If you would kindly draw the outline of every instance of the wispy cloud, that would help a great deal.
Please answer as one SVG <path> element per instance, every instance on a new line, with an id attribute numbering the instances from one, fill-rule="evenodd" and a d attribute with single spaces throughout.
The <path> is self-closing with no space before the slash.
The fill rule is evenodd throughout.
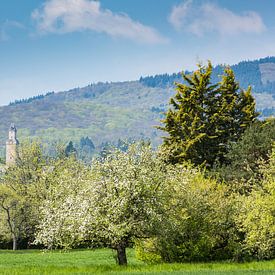
<path id="1" fill-rule="evenodd" d="M 130 18 L 127 14 L 115 13 L 107 9 L 102 8 L 99 1 L 89 0 L 49 0 L 44 3 L 42 7 L 33 11 L 32 16 L 36 23 L 39 33 L 54 33 L 61 34 L 88 30 L 100 33 L 104 33 L 113 37 L 127 38 L 138 42 L 151 44 L 164 43 L 168 40 L 164 37 L 156 30 L 153 27 L 147 26 Z"/>
<path id="2" fill-rule="evenodd" d="M 2 24 L 0 26 L 0 41 L 8 41 L 10 38 L 9 30 L 16 28 L 17 29 L 23 29 L 25 28 L 24 25 L 16 21 L 7 20 Z"/>
<path id="3" fill-rule="evenodd" d="M 223 35 L 232 35 L 246 33 L 263 33 L 266 29 L 262 19 L 259 14 L 253 11 L 248 11 L 241 14 L 237 14 L 230 10 L 211 3 L 204 3 L 200 5 L 196 4 L 191 0 L 187 0 L 178 5 L 174 6 L 168 18 L 169 22 L 173 25 L 175 29 L 189 32 L 199 36 L 209 32 L 216 32 Z"/>

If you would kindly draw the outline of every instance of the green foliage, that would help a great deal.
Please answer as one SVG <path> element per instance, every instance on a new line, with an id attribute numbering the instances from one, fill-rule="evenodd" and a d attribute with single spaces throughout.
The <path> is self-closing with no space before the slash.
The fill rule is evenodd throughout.
<path id="1" fill-rule="evenodd" d="M 150 245 L 148 252 L 149 258 L 152 253 L 161 256 L 162 260 L 166 262 L 182 262 L 210 260 L 231 259 L 234 257 L 234 253 L 237 249 L 239 240 L 238 233 L 234 227 L 234 200 L 227 193 L 227 188 L 210 179 L 206 179 L 203 174 L 196 170 L 189 167 L 184 168 L 180 167 L 173 171 L 169 178 L 170 180 L 166 205 L 166 209 L 162 223 L 157 227 L 157 238 L 153 240 L 144 240 L 143 258 L 146 258 L 146 247 Z"/>
<path id="2" fill-rule="evenodd" d="M 24 213 L 26 209 L 26 201 L 17 194 L 11 187 L 1 184 L 0 187 L 0 215 L 2 222 L 0 226 L 2 233 L 7 239 L 12 237 L 13 241 L 13 249 L 16 250 L 17 248 L 17 242 L 19 238 L 22 238 L 22 234 L 25 238 L 22 228 L 27 226 Z"/>
<path id="3" fill-rule="evenodd" d="M 161 255 L 156 251 L 156 243 L 155 245 L 156 239 L 154 238 L 149 238 L 145 239 L 140 239 L 135 241 L 135 250 L 137 259 L 138 259 L 144 262 L 151 264 L 159 263 L 163 262 Z"/>
<path id="4" fill-rule="evenodd" d="M 150 110 L 153 106 L 157 107 L 167 101 L 169 95 L 169 91 L 145 87 L 136 81 L 128 82 L 108 84 L 108 83 L 89 86 L 79 89 L 60 93 L 56 93 L 29 103 L 18 104 L 10 106 L 0 107 L 0 115 L 1 119 L 0 130 L 1 145 L 6 142 L 8 127 L 11 121 L 10 113 L 12 113 L 12 120 L 18 127 L 18 133 L 19 139 L 40 137 L 44 143 L 51 144 L 58 142 L 68 143 L 71 140 L 75 145 L 83 137 L 90 137 L 96 147 L 102 142 L 116 142 L 119 138 L 124 139 L 131 137 L 139 139 L 145 136 L 151 138 L 154 143 L 158 144 L 160 140 L 159 134 L 156 137 L 156 129 L 151 127 L 160 120 L 161 115 Z M 4 156 L 3 151 L 1 155 Z"/>
<path id="5" fill-rule="evenodd" d="M 239 205 L 240 205 L 237 221 L 239 228 L 239 230 L 245 234 L 245 239 L 243 245 L 244 251 L 247 251 L 250 256 L 254 258 L 256 257 L 261 260 L 264 259 L 271 259 L 275 257 L 275 180 L 275 146 L 274 146 L 268 162 L 262 167 L 264 175 L 264 179 L 261 189 L 254 189 L 248 197 L 241 196 Z"/>
<path id="6" fill-rule="evenodd" d="M 15 165 L 9 166 L 1 177 L 0 188 L 1 186 L 0 195 L 1 201 L 0 210 L 0 214 L 3 218 L 1 225 L 13 240 L 13 245 L 14 249 L 17 249 L 17 242 L 24 240 L 30 243 L 34 238 L 35 227 L 38 221 L 38 207 L 43 197 L 42 187 L 41 189 L 40 181 L 43 176 L 44 169 L 46 164 L 46 160 L 43 156 L 41 147 L 39 143 L 33 142 L 34 143 L 25 144 L 19 147 L 18 154 Z"/>
<path id="7" fill-rule="evenodd" d="M 226 156 L 226 165 L 215 169 L 220 174 L 221 178 L 242 193 L 251 190 L 254 184 L 262 184 L 262 178 L 261 163 L 267 161 L 272 148 L 272 143 L 275 142 L 275 119 L 270 119 L 255 123 L 248 128 L 237 142 L 231 142 L 229 145 L 229 150 Z"/>
<path id="8" fill-rule="evenodd" d="M 165 163 L 165 151 L 154 152 L 148 143 L 126 144 L 120 141 L 121 150 L 112 148 L 105 158 L 94 159 L 91 166 L 73 156 L 66 157 L 64 147 L 55 158 L 46 158 L 43 154 L 43 149 L 39 143 L 23 144 L 19 147 L 16 165 L 9 167 L 1 177 L 0 190 L 0 244 L 11 239 L 20 246 L 20 241 L 24 240 L 30 244 L 43 245 L 49 249 L 78 247 L 83 245 L 92 247 L 105 246 L 116 250 L 116 258 L 119 264 L 127 264 L 126 248 L 135 244 L 138 258 L 150 263 L 231 260 L 274 259 L 275 235 L 275 210 L 274 206 L 275 196 L 275 148 L 258 167 L 261 177 L 256 179 L 249 192 L 240 193 L 239 190 L 206 176 L 205 172 L 188 164 L 172 165 Z M 269 124 L 262 123 L 266 128 Z"/>
<path id="9" fill-rule="evenodd" d="M 89 240 L 95 243 L 100 242 L 118 251 L 118 264 L 127 264 L 125 249 L 137 238 L 147 236 L 151 231 L 154 223 L 157 218 L 157 211 L 162 211 L 158 195 L 161 191 L 160 186 L 165 175 L 161 170 L 161 165 L 149 146 L 141 144 L 134 144 L 129 147 L 127 152 L 116 150 L 104 159 L 94 160 L 89 171 L 72 159 L 68 161 L 70 166 L 59 173 L 52 179 L 53 183 L 48 179 L 49 185 L 46 199 L 40 209 L 41 217 L 36 242 L 41 243 L 49 247 L 71 247 L 84 240 Z M 63 166 L 57 164 L 58 169 Z"/>
<path id="10" fill-rule="evenodd" d="M 207 66 L 199 65 L 199 69 L 191 75 L 182 74 L 183 78 L 186 83 L 176 83 L 177 94 L 171 98 L 170 103 L 172 106 L 166 114 L 166 118 L 162 121 L 164 126 L 158 127 L 169 135 L 164 137 L 163 149 L 168 153 L 168 161 L 172 163 L 181 163 L 188 160 L 197 165 L 205 164 L 211 167 L 217 159 L 223 160 L 224 156 L 227 151 L 227 143 L 230 141 L 236 141 L 247 127 L 254 121 L 258 114 L 255 111 L 255 103 L 249 87 L 247 91 L 239 91 L 239 86 L 235 79 L 233 71 L 229 67 L 225 67 L 221 82 L 214 84 L 211 83 L 212 68 L 210 61 Z"/>
<path id="11" fill-rule="evenodd" d="M 79 227 L 88 211 L 88 206 L 85 199 L 86 194 L 85 190 L 87 175 L 87 168 L 82 163 L 78 162 L 74 156 L 69 157 L 71 158 L 60 159 L 53 162 L 48 175 L 44 180 L 47 185 L 47 190 L 45 198 L 40 206 L 40 221 L 37 227 L 36 238 L 36 244 L 40 238 L 44 240 L 43 244 L 49 249 L 56 248 L 70 248 L 78 245 L 85 241 L 83 237 L 83 233 Z"/>
<path id="12" fill-rule="evenodd" d="M 275 257 L 275 218 L 274 213 L 275 209 L 274 204 L 275 196 L 265 194 L 265 195 L 259 193 L 255 191 L 249 197 L 245 198 L 241 198 L 240 209 L 239 208 L 240 213 L 238 217 L 239 230 L 245 234 L 245 239 L 243 243 L 242 248 L 251 258 L 256 258 L 260 260 L 265 259 L 271 259 Z"/>

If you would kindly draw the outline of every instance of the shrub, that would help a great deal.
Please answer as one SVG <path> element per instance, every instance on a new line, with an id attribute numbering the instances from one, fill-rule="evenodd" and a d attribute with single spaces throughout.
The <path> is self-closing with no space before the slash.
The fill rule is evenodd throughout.
<path id="1" fill-rule="evenodd" d="M 205 178 L 203 173 L 189 167 L 179 167 L 170 172 L 169 182 L 167 184 L 167 194 L 166 211 L 159 227 L 156 233 L 157 237 L 153 242 L 151 239 L 139 244 L 144 247 L 139 249 L 141 256 L 147 262 L 153 255 L 153 259 L 157 258 L 158 254 L 164 262 L 173 262 L 198 261 L 228 259 L 233 257 L 235 252 L 238 248 L 239 237 L 234 224 L 234 199 L 227 194 L 227 188 L 223 185 L 219 184 L 214 180 Z"/>
<path id="2" fill-rule="evenodd" d="M 136 255 L 137 259 L 144 261 L 144 262 L 152 264 L 153 263 L 158 263 L 162 262 L 162 260 L 161 256 L 156 250 L 155 245 L 156 239 L 154 238 L 148 238 L 150 239 L 137 240 L 135 243 L 135 247 Z"/>
<path id="3" fill-rule="evenodd" d="M 270 154 L 269 162 L 262 166 L 262 170 L 264 175 L 263 187 L 260 189 L 254 189 L 248 197 L 240 196 L 239 200 L 241 201 L 237 221 L 238 228 L 245 236 L 242 246 L 243 250 L 252 258 L 256 258 L 260 260 L 265 259 L 270 259 L 275 257 L 275 184 L 275 146 L 271 155 Z"/>

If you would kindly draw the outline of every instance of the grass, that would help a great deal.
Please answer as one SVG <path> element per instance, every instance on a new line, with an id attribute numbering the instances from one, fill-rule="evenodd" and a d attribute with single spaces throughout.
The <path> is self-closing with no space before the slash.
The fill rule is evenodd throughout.
<path id="1" fill-rule="evenodd" d="M 135 258 L 133 249 L 128 249 L 128 259 L 129 263 L 127 267 L 120 267 L 116 265 L 113 252 L 107 249 L 98 249 L 96 250 L 75 250 L 67 252 L 62 252 L 58 251 L 52 252 L 46 252 L 35 250 L 19 251 L 15 252 L 11 251 L 0 250 L 0 274 L 12 275 L 17 274 L 37 274 L 41 275 L 48 274 L 99 274 L 120 275 L 131 274 L 135 275 L 148 274 L 159 274 L 164 275 L 168 274 L 199 275 L 209 275 L 207 274 L 222 275 L 261 274 L 268 275 L 275 274 L 275 261 L 242 263 L 241 264 L 233 263 L 215 263 L 165 264 L 147 265 L 139 261 Z"/>

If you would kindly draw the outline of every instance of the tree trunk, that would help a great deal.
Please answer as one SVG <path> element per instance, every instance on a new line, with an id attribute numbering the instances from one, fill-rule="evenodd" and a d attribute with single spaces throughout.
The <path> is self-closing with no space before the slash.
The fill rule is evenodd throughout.
<path id="1" fill-rule="evenodd" d="M 16 236 L 13 236 L 13 250 L 17 250 L 17 240 Z"/>
<path id="2" fill-rule="evenodd" d="M 116 249 L 117 251 L 117 256 L 118 264 L 121 265 L 127 265 L 126 249 L 127 248 L 123 245 L 118 245 Z"/>

